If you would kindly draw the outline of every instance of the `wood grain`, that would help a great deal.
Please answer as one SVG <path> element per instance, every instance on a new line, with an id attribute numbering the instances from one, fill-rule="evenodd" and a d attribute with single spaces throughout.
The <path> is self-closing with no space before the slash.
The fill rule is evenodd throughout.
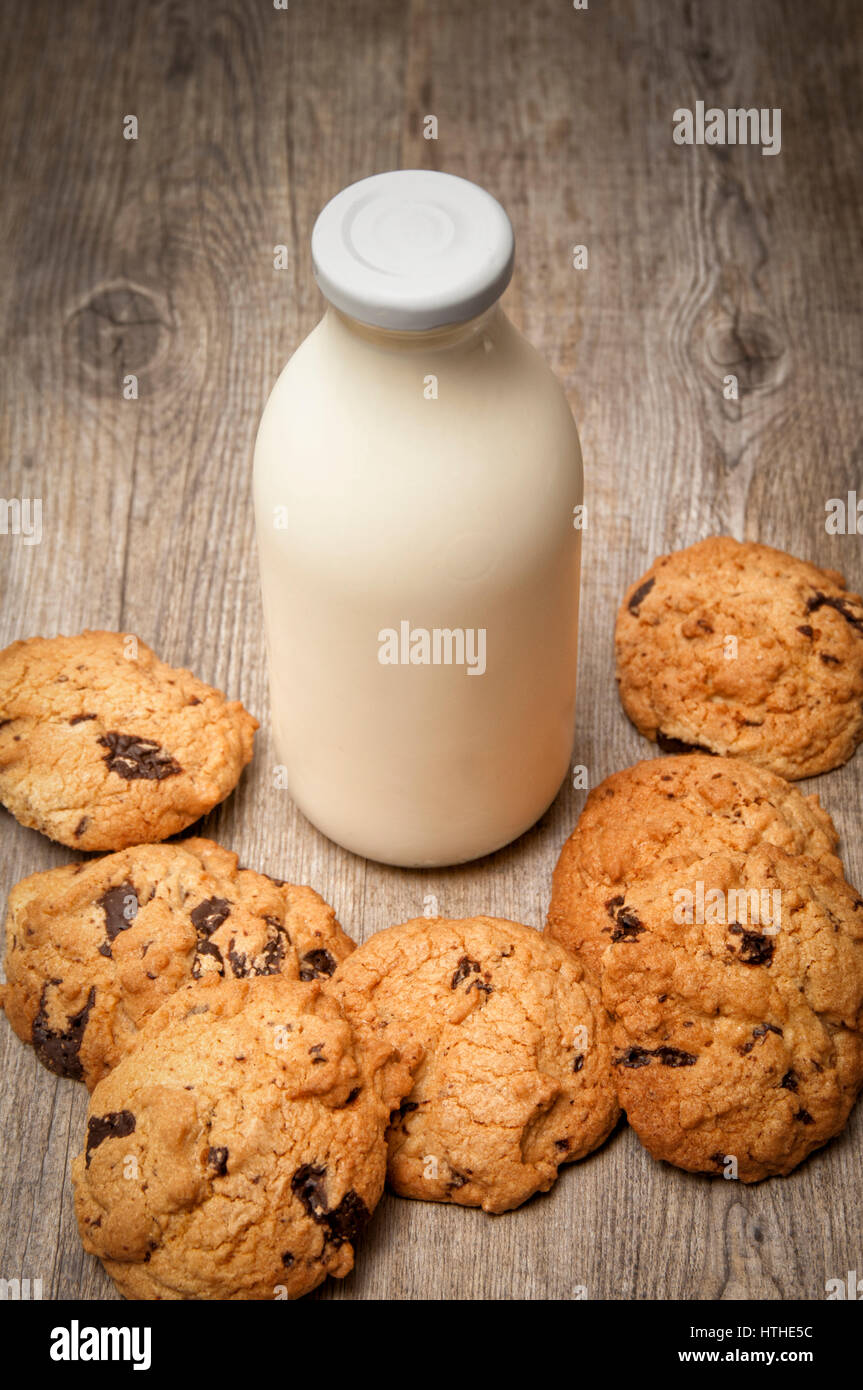
<path id="1" fill-rule="evenodd" d="M 0 641 L 91 626 L 131 631 L 266 716 L 266 682 L 250 504 L 250 456 L 258 417 L 278 370 L 321 313 L 307 245 L 316 211 L 343 185 L 380 169 L 416 166 L 445 169 L 482 182 L 507 205 L 517 229 L 517 272 L 505 303 L 566 384 L 583 435 L 588 495 L 576 759 L 595 781 L 650 751 L 621 714 L 612 679 L 612 617 L 623 588 L 657 553 L 720 529 L 784 547 L 863 581 L 860 538 L 825 533 L 825 500 L 863 487 L 860 279 L 860 8 L 854 4 L 640 3 L 493 0 L 291 0 L 287 13 L 237 0 L 15 5 L 2 3 L 2 232 L 12 270 L 0 283 L 0 332 L 5 360 L 0 492 L 43 499 L 43 543 L 0 535 Z M 591 1298 L 823 1298 L 825 1280 L 861 1266 L 863 1219 L 858 1180 L 863 1114 L 858 1110 L 844 1136 L 789 1177 L 752 1188 L 698 1179 L 652 1162 L 626 1127 L 545 1196 L 504 1217 L 385 1198 L 352 1276 L 319 1291 L 321 1298 L 568 1298 L 583 1285 Z M 236 794 L 201 826 L 251 864 L 319 888 L 357 938 L 418 912 L 430 892 L 449 916 L 488 912 L 542 924 L 553 865 L 581 803 L 567 787 L 538 827 L 509 849 L 468 868 L 418 874 L 359 861 L 316 834 L 272 781 L 274 757 L 265 722 L 255 762 Z M 110 1281 L 78 1245 L 67 1168 L 80 1141 L 86 1098 L 80 1086 L 51 1078 L 2 1022 L 1 1276 L 43 1278 L 45 1297 L 115 1298 Z M 696 103 L 783 108 L 782 154 L 764 158 L 757 148 L 678 148 L 671 139 L 673 110 Z M 816 783 L 842 834 L 850 878 L 862 883 L 861 758 Z M 68 860 L 68 853 L 2 815 L 0 905 L 18 876 Z M 740 400 L 722 398 L 726 373 L 740 377 Z M 589 269 L 572 269 L 573 245 L 588 246 Z M 438 115 L 439 140 L 422 138 L 426 114 Z M 121 138 L 125 115 L 138 116 L 138 140 Z M 139 399 L 122 398 L 125 374 L 138 376 Z M 288 270 L 273 269 L 275 245 L 288 246 Z"/>

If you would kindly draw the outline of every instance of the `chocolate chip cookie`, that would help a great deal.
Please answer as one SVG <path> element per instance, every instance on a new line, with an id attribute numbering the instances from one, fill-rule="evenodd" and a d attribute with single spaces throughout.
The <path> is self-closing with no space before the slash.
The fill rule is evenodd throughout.
<path id="1" fill-rule="evenodd" d="M 844 870 L 836 853 L 839 838 L 831 819 L 814 794 L 806 796 L 782 778 L 745 760 L 696 753 L 646 760 L 609 776 L 590 793 L 575 830 L 563 847 L 554 873 L 547 931 L 580 958 L 590 979 L 598 981 L 601 956 L 610 942 L 627 936 L 625 897 L 630 885 L 673 862 L 685 866 L 724 849 L 747 853 L 765 841 L 793 854 L 807 854 L 841 877 Z"/>
<path id="2" fill-rule="evenodd" d="M 613 1018 L 614 1064 L 620 1101 L 633 1128 L 652 1155 L 684 1169 L 754 1182 L 772 1174 L 786 1174 L 843 1128 L 863 1080 L 863 899 L 822 863 L 763 844 L 748 853 L 730 852 L 636 882 L 621 896 L 620 913 L 626 929 L 613 935 L 602 959 L 602 996 Z"/>
<path id="3" fill-rule="evenodd" d="M 300 1297 L 330 1276 L 344 1277 L 354 1265 L 354 1245 L 381 1196 L 386 1172 L 386 1126 L 390 1113 L 410 1084 L 410 1073 L 382 1040 L 360 1049 L 350 1025 L 320 987 L 274 976 L 243 980 L 205 979 L 176 991 L 149 1020 L 133 1050 L 96 1087 L 91 1098 L 84 1149 L 72 1165 L 77 1221 L 85 1249 L 100 1258 L 122 1294 L 133 1299 L 208 1300 L 260 1300 Z"/>
<path id="4" fill-rule="evenodd" d="M 849 760 L 863 736 L 863 598 L 847 590 L 843 576 L 763 545 L 716 535 L 681 551 L 659 557 L 627 593 L 618 614 L 615 635 L 618 682 L 624 709 L 639 731 L 671 753 L 697 749 L 746 758 L 791 780 L 822 773 Z"/>
<path id="5" fill-rule="evenodd" d="M 18 883 L 10 894 L 6 927 L 6 987 L 3 1003 L 12 1027 L 51 1071 L 95 1085 L 129 1048 L 146 1020 L 169 995 L 191 979 L 209 975 L 241 978 L 279 974 L 299 980 L 326 979 L 354 947 L 337 922 L 333 911 L 312 888 L 291 885 L 238 866 L 237 856 L 209 840 L 194 838 L 176 844 L 138 846 L 98 859 L 34 874 Z"/>
<path id="6" fill-rule="evenodd" d="M 139 638 L 110 632 L 88 631 L 77 636 L 17 641 L 0 653 L 0 800 L 21 823 L 71 847 L 88 851 L 117 850 L 133 844 L 160 841 L 186 828 L 231 793 L 252 754 L 256 720 L 236 701 L 230 701 L 187 671 L 166 666 Z"/>
<path id="7" fill-rule="evenodd" d="M 508 921 L 481 917 L 463 920 L 420 918 L 377 932 L 340 966 L 330 986 L 361 1037 L 386 1038 L 408 1054 L 417 1047 L 423 1052 L 413 1087 L 390 1127 L 388 1175 L 391 1186 L 403 1196 L 482 1207 L 487 1212 L 507 1211 L 554 1184 L 560 1165 L 583 1157 L 604 1141 L 619 1116 L 611 1073 L 609 1026 L 595 989 L 582 981 L 579 963 L 557 944 L 531 928 Z"/>

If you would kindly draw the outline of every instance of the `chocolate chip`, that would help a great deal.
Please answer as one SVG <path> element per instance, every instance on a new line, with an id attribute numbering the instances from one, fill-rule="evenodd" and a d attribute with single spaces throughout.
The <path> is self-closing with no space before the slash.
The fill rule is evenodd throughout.
<path id="1" fill-rule="evenodd" d="M 458 964 L 451 981 L 451 989 L 455 990 L 461 982 L 467 978 L 471 973 L 479 973 L 481 968 L 479 963 L 470 959 L 466 954 L 459 959 Z"/>
<path id="2" fill-rule="evenodd" d="M 320 1043 L 312 1046 L 308 1050 L 312 1058 L 312 1064 L 322 1063 L 328 1060 L 322 1055 L 324 1044 Z"/>
<path id="3" fill-rule="evenodd" d="M 214 942 L 204 939 L 198 941 L 195 955 L 192 965 L 192 975 L 195 980 L 200 979 L 203 972 L 202 957 L 209 956 L 215 959 L 218 964 L 217 974 L 224 977 L 224 962 L 222 954 L 218 946 Z"/>
<path id="4" fill-rule="evenodd" d="M 328 950 L 322 948 L 318 948 L 304 954 L 300 962 L 300 980 L 307 982 L 319 977 L 329 977 L 333 975 L 336 969 L 337 962 Z"/>
<path id="5" fill-rule="evenodd" d="M 841 665 L 842 663 L 840 658 L 827 652 L 819 652 L 819 658 L 824 665 Z"/>
<path id="6" fill-rule="evenodd" d="M 623 1066 L 633 1070 L 649 1065 L 652 1058 L 652 1053 L 645 1049 L 633 1046 L 626 1050 L 614 1059 L 614 1065 Z"/>
<path id="7" fill-rule="evenodd" d="M 290 1269 L 295 1262 L 295 1256 L 290 1252 L 284 1252 L 282 1255 L 282 1262 L 285 1268 Z"/>
<path id="8" fill-rule="evenodd" d="M 450 1169 L 451 1174 L 449 1182 L 450 1189 L 459 1189 L 466 1185 L 469 1180 L 467 1176 L 454 1169 Z"/>
<path id="9" fill-rule="evenodd" d="M 638 617 L 638 611 L 641 603 L 651 591 L 655 584 L 655 577 L 651 577 L 640 584 L 631 596 L 627 605 L 629 612 Z"/>
<path id="10" fill-rule="evenodd" d="M 808 623 L 797 627 L 797 631 L 809 639 L 813 639 L 814 633 L 813 629 Z"/>
<path id="11" fill-rule="evenodd" d="M 702 745 L 687 742 L 667 735 L 662 731 L 657 730 L 657 744 L 662 752 L 670 754 L 682 754 L 695 752 L 709 754 L 713 754 L 713 750 Z"/>
<path id="12" fill-rule="evenodd" d="M 693 1054 L 673 1047 L 661 1046 L 654 1051 L 663 1066 L 674 1068 L 687 1067 L 695 1064 L 698 1058 Z"/>
<path id="13" fill-rule="evenodd" d="M 74 829 L 73 833 L 76 838 L 79 838 L 83 833 L 89 823 L 89 817 L 83 815 Z"/>
<path id="14" fill-rule="evenodd" d="M 330 1234 L 328 1238 L 332 1244 L 339 1246 L 346 1242 L 353 1243 L 369 1221 L 371 1214 L 363 1201 L 352 1188 L 345 1195 L 338 1207 L 329 1213 L 327 1219 Z"/>
<path id="15" fill-rule="evenodd" d="M 136 1120 L 135 1115 L 126 1110 L 110 1112 L 100 1117 L 91 1117 L 88 1122 L 85 1152 L 85 1167 L 89 1167 L 91 1152 L 107 1139 L 128 1136 L 136 1130 Z"/>
<path id="16" fill-rule="evenodd" d="M 654 1049 L 649 1049 L 633 1046 L 614 1059 L 614 1064 L 632 1069 L 637 1069 L 648 1065 L 655 1058 L 664 1066 L 673 1068 L 686 1067 L 696 1064 L 697 1058 L 694 1054 L 668 1046 L 661 1046 Z"/>
<path id="17" fill-rule="evenodd" d="M 251 972 L 248 965 L 248 956 L 244 953 L 238 953 L 235 949 L 235 939 L 232 938 L 228 951 L 228 959 L 232 969 L 232 972 L 235 978 L 246 978 Z"/>
<path id="18" fill-rule="evenodd" d="M 228 1148 L 224 1146 L 208 1147 L 207 1158 L 207 1164 L 209 1168 L 213 1170 L 214 1175 L 221 1177 L 227 1175 L 227 1166 L 229 1154 Z"/>
<path id="19" fill-rule="evenodd" d="M 91 713 L 83 713 L 73 717 L 68 721 L 71 727 L 83 722 L 95 720 L 97 716 Z"/>
<path id="20" fill-rule="evenodd" d="M 613 943 L 632 941 L 636 939 L 645 929 L 635 911 L 631 908 L 620 906 L 613 915 L 615 924 L 611 934 L 611 939 Z"/>
<path id="21" fill-rule="evenodd" d="M 465 993 L 469 993 L 472 987 L 487 994 L 493 993 L 493 987 L 490 981 L 490 976 L 489 972 L 485 972 L 483 978 L 475 978 L 468 984 Z"/>
<path id="22" fill-rule="evenodd" d="M 729 932 L 741 936 L 741 944 L 738 959 L 743 963 L 755 966 L 770 966 L 775 948 L 775 941 L 771 937 L 744 929 L 739 923 L 729 925 Z"/>
<path id="23" fill-rule="evenodd" d="M 555 1141 L 556 1148 L 563 1151 L 567 1151 L 570 1146 L 570 1141 L 567 1139 L 559 1139 Z"/>
<path id="24" fill-rule="evenodd" d="M 84 1007 L 76 1014 L 68 1018 L 65 1030 L 53 1030 L 48 1023 L 46 1004 L 46 996 L 49 985 L 58 985 L 62 982 L 56 978 L 44 985 L 40 996 L 39 1009 L 32 1025 L 32 1042 L 37 1055 L 47 1068 L 58 1075 L 77 1080 L 83 1079 L 83 1069 L 79 1055 L 84 1033 L 96 996 L 95 986 L 91 987 Z"/>
<path id="25" fill-rule="evenodd" d="M 146 779 L 151 780 L 161 780 L 181 773 L 182 769 L 172 756 L 155 741 L 117 732 L 109 732 L 104 736 L 99 738 L 98 743 L 109 750 L 103 759 L 109 769 L 126 780 Z"/>
<path id="26" fill-rule="evenodd" d="M 752 1031 L 752 1039 L 741 1046 L 738 1050 L 742 1055 L 746 1055 L 752 1051 L 756 1041 L 762 1039 L 769 1031 L 779 1036 L 783 1036 L 783 1032 L 782 1028 L 765 1022 L 756 1026 Z"/>
<path id="27" fill-rule="evenodd" d="M 290 940 L 280 920 L 271 916 L 265 916 L 264 920 L 269 927 L 268 938 L 262 950 L 250 961 L 247 954 L 235 951 L 235 939 L 230 942 L 228 957 L 235 977 L 242 978 L 274 975 L 280 972 L 286 946 Z"/>
<path id="28" fill-rule="evenodd" d="M 326 1167 L 307 1164 L 301 1166 L 295 1173 L 291 1181 L 291 1189 L 299 1198 L 309 1215 L 318 1223 L 322 1223 L 327 1214 L 326 1189 L 325 1185 Z"/>
<path id="29" fill-rule="evenodd" d="M 780 1083 L 780 1087 L 796 1092 L 798 1090 L 799 1082 L 798 1078 L 794 1070 L 790 1069 L 783 1077 Z"/>
<path id="30" fill-rule="evenodd" d="M 127 881 L 118 886 L 110 889 L 99 899 L 99 904 L 104 909 L 108 943 L 112 943 L 120 932 L 128 929 L 132 926 L 139 908 L 139 901 L 134 886 Z M 102 954 L 111 954 L 109 944 L 107 952 L 102 949 Z"/>
<path id="31" fill-rule="evenodd" d="M 325 1228 L 327 1241 L 337 1246 L 347 1242 L 353 1242 L 369 1220 L 370 1214 L 364 1202 L 353 1189 L 349 1190 L 336 1208 L 328 1209 L 326 1193 L 326 1179 L 327 1171 L 325 1167 L 307 1164 L 298 1169 L 291 1181 L 291 1188 L 314 1221 Z"/>
<path id="32" fill-rule="evenodd" d="M 806 610 L 810 613 L 814 612 L 825 606 L 832 608 L 851 626 L 856 630 L 863 634 L 863 614 L 858 615 L 853 612 L 849 600 L 838 596 L 827 596 L 820 592 L 816 592 L 814 596 L 807 601 Z"/>
<path id="33" fill-rule="evenodd" d="M 794 1118 L 806 1125 L 810 1125 L 815 1123 L 814 1119 L 808 1111 L 802 1108 L 796 1112 Z"/>
<path id="34" fill-rule="evenodd" d="M 193 979 L 200 979 L 202 972 L 202 957 L 209 956 L 215 959 L 218 964 L 217 972 L 220 976 L 224 976 L 224 961 L 221 950 L 209 938 L 224 922 L 230 916 L 231 904 L 226 900 L 214 897 L 203 901 L 190 912 L 190 919 L 197 935 L 196 953 L 192 966 Z"/>
<path id="35" fill-rule="evenodd" d="M 215 897 L 203 901 L 191 911 L 190 916 L 191 922 L 199 936 L 210 937 L 230 915 L 231 905 L 227 900 Z"/>
<path id="36" fill-rule="evenodd" d="M 583 1069 L 584 1063 L 584 1057 L 582 1053 L 575 1056 L 573 1061 L 572 1072 L 577 1073 Z"/>

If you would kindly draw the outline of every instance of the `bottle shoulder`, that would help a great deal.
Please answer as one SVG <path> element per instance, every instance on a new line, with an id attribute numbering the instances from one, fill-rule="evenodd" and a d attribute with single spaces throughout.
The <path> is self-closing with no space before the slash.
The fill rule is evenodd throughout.
<path id="1" fill-rule="evenodd" d="M 284 408 L 304 415 L 332 406 L 336 414 L 343 403 L 381 429 L 387 429 L 388 410 L 403 418 L 409 413 L 429 424 L 427 405 L 434 405 L 437 414 L 454 417 L 471 409 L 481 410 L 493 406 L 500 412 L 518 417 L 527 403 L 534 425 L 539 410 L 570 411 L 562 385 L 544 357 L 502 313 L 491 324 L 454 343 L 434 340 L 394 348 L 389 342 L 347 333 L 327 315 L 296 349 L 278 377 L 265 408 L 265 415 Z"/>

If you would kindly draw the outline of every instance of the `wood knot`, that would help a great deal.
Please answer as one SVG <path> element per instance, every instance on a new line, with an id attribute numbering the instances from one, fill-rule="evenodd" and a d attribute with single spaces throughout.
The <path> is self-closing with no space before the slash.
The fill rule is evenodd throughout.
<path id="1" fill-rule="evenodd" d="M 688 51 L 691 66 L 698 80 L 712 88 L 728 83 L 733 76 L 734 66 L 731 54 L 714 47 L 705 41 L 694 45 Z"/>
<path id="2" fill-rule="evenodd" d="M 161 309 L 152 294 L 129 283 L 116 283 L 96 289 L 83 303 L 69 314 L 64 325 L 64 338 L 67 351 L 82 365 L 93 388 L 98 391 L 114 391 L 128 374 L 139 375 L 145 367 L 152 366 L 162 354 L 170 341 L 173 331 L 168 312 Z"/>
<path id="3" fill-rule="evenodd" d="M 740 313 L 733 316 L 722 315 L 707 326 L 705 333 L 705 347 L 708 359 L 722 376 L 732 374 L 737 376 L 741 392 L 763 391 L 775 388 L 784 378 L 786 366 L 786 348 L 777 330 L 767 317 L 753 313 Z"/>

